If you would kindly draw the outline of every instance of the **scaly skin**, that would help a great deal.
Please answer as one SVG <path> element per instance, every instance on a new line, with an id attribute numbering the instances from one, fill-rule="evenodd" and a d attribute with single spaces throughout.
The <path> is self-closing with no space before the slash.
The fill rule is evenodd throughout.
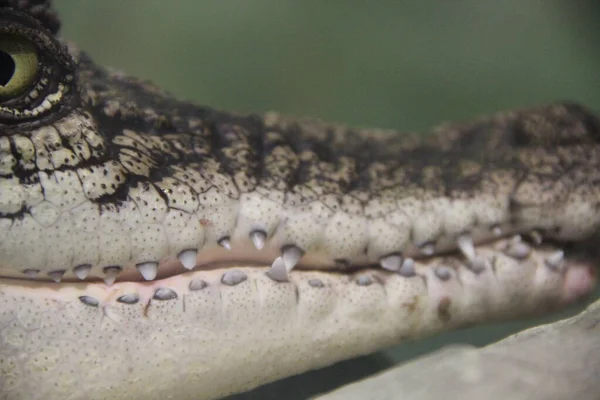
<path id="1" fill-rule="evenodd" d="M 10 399 L 113 399 L 214 398 L 442 330 L 490 320 L 521 317 L 569 304 L 590 292 L 594 284 L 593 259 L 582 244 L 562 250 L 566 242 L 583 243 L 600 225 L 600 120 L 580 105 L 562 104 L 505 113 L 471 123 L 441 126 L 424 138 L 376 130 L 354 130 L 321 122 L 297 120 L 272 113 L 261 117 L 236 115 L 177 101 L 152 85 L 95 65 L 85 54 L 55 38 L 60 23 L 45 1 L 0 0 L 0 40 L 28 40 L 37 50 L 40 73 L 16 95 L 0 97 L 0 377 L 0 397 Z M 528 234 L 527 242 L 514 234 Z"/>

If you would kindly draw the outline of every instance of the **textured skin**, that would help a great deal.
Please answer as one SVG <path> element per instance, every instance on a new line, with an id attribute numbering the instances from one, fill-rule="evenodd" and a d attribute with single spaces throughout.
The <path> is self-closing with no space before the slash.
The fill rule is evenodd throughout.
<path id="1" fill-rule="evenodd" d="M 0 102 L 0 393 L 11 399 L 56 398 L 212 398 L 444 329 L 494 319 L 526 315 L 568 303 L 587 293 L 594 283 L 589 258 L 569 256 L 565 261 L 555 244 L 533 245 L 504 237 L 509 234 L 536 232 L 533 236 L 562 241 L 583 241 L 600 225 L 600 120 L 580 105 L 561 104 L 505 113 L 471 123 L 441 126 L 424 138 L 377 130 L 354 130 L 322 122 L 297 120 L 270 113 L 263 116 L 235 115 L 178 101 L 150 84 L 95 65 L 85 54 L 53 37 L 60 23 L 45 1 L 0 1 L 0 33 L 25 37 L 39 48 L 40 78 L 22 96 Z M 286 282 L 276 282 L 264 273 L 280 254 L 284 263 L 298 264 Z M 415 266 L 390 273 L 377 264 L 388 265 L 414 257 Z M 478 245 L 474 257 L 464 242 Z M 461 242 L 463 258 L 455 251 Z"/>

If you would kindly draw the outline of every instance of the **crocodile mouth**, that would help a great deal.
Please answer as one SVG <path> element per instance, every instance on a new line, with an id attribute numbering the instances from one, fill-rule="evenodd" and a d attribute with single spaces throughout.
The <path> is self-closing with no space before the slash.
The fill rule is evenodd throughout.
<path id="1" fill-rule="evenodd" d="M 147 280 L 140 268 L 126 268 L 110 279 L 91 276 L 81 279 L 66 278 L 59 282 L 37 279 L 1 278 L 1 283 L 52 299 L 77 298 L 85 305 L 102 308 L 111 304 L 133 305 L 142 303 L 144 314 L 153 302 L 169 300 L 183 301 L 184 309 L 186 296 L 198 291 L 234 287 L 250 281 L 255 289 L 265 285 L 293 285 L 297 294 L 299 284 L 317 290 L 324 288 L 336 291 L 348 286 L 364 287 L 375 285 L 387 290 L 399 290 L 408 298 L 413 291 L 438 307 L 438 313 L 447 312 L 453 303 L 460 303 L 460 307 L 466 307 L 469 303 L 488 302 L 491 308 L 506 307 L 506 302 L 519 301 L 514 306 L 530 312 L 529 306 L 540 312 L 560 307 L 582 299 L 593 291 L 597 280 L 596 266 L 589 254 L 589 243 L 566 245 L 547 241 L 542 244 L 537 236 L 523 238 L 520 234 L 489 240 L 476 246 L 459 241 L 459 250 L 413 258 L 391 255 L 392 259 L 378 265 L 344 265 L 311 267 L 300 253 L 295 253 L 296 263 L 293 268 L 287 268 L 282 255 L 270 263 L 278 249 L 263 248 L 257 258 L 255 246 L 237 244 L 234 251 L 221 246 L 202 251 L 192 267 L 190 259 L 184 267 L 185 258 L 169 257 L 162 259 L 153 278 Z M 324 261 L 316 255 L 310 254 L 308 261 Z M 527 291 L 536 300 L 527 305 Z"/>

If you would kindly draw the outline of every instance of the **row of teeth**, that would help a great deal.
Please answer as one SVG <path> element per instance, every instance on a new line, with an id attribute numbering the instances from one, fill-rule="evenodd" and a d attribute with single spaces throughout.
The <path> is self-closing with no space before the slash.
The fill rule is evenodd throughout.
<path id="1" fill-rule="evenodd" d="M 270 278 L 279 282 L 289 282 L 289 273 L 297 266 L 304 255 L 304 251 L 295 245 L 288 245 L 283 248 L 280 256 L 275 259 L 267 273 Z M 403 257 L 401 253 L 393 253 L 379 259 L 379 265 L 385 270 L 409 277 L 415 275 L 415 261 L 409 257 Z M 481 272 L 485 267 L 486 260 L 477 256 L 476 249 L 472 239 L 467 235 L 460 235 L 457 240 L 457 247 L 466 260 L 468 268 L 477 273 Z M 522 239 L 521 235 L 516 235 L 504 245 L 501 250 L 507 255 L 518 260 L 524 260 L 529 256 L 532 250 L 532 245 Z M 159 262 L 143 262 L 135 266 L 145 281 L 153 281 L 158 274 Z M 184 250 L 177 257 L 185 269 L 192 270 L 197 266 L 197 258 L 198 254 L 196 250 Z M 108 286 L 112 285 L 123 270 L 121 266 L 111 266 L 103 268 L 105 282 Z M 263 249 L 266 241 L 266 233 L 259 231 L 252 231 L 250 238 L 257 250 Z M 85 280 L 93 267 L 89 264 L 75 267 L 72 272 L 79 280 Z M 558 251 L 551 256 L 546 261 L 549 267 L 559 268 L 565 255 L 562 251 Z M 56 270 L 46 274 L 55 282 L 60 283 L 67 270 Z M 536 230 L 527 235 L 533 244 L 537 245 L 541 244 L 541 236 Z M 233 250 L 228 237 L 219 241 L 220 246 L 228 250 Z M 29 269 L 23 271 L 26 276 L 32 278 L 37 277 L 40 271 Z M 434 253 L 434 247 L 424 246 L 422 250 L 423 255 L 429 256 Z"/>
<path id="2" fill-rule="evenodd" d="M 532 250 L 519 236 L 516 236 L 502 244 L 504 253 L 517 260 L 524 260 L 531 254 Z M 223 273 L 220 279 L 220 283 L 227 286 L 235 286 L 247 280 L 248 276 L 244 271 L 237 269 L 230 269 Z M 564 253 L 561 249 L 548 255 L 544 260 L 546 267 L 557 273 L 563 272 L 565 267 L 564 260 Z M 173 300 L 179 297 L 176 291 L 168 287 L 159 287 L 154 290 L 151 299 L 161 301 Z M 415 268 L 415 262 L 411 259 L 407 259 L 401 262 L 400 266 L 396 271 L 399 275 L 410 278 L 418 275 Z M 434 266 L 433 274 L 441 281 L 449 281 L 455 274 L 455 268 L 443 265 Z M 115 299 L 119 303 L 132 305 L 137 303 L 142 299 L 138 293 L 124 293 Z M 357 286 L 368 286 L 376 282 L 383 282 L 367 274 L 360 274 L 353 280 Z M 197 277 L 192 279 L 187 287 L 190 292 L 202 290 L 208 287 L 210 283 Z M 83 304 L 93 307 L 100 307 L 101 301 L 90 295 L 83 295 L 78 298 Z M 466 265 L 475 273 L 481 272 L 486 269 L 492 268 L 489 260 L 481 258 L 481 269 L 477 271 L 471 267 L 468 259 Z M 308 280 L 308 285 L 315 288 L 322 288 L 326 286 L 321 279 L 313 278 Z M 266 273 L 272 279 L 274 274 L 280 273 L 278 267 L 279 261 L 275 261 L 273 267 Z"/>

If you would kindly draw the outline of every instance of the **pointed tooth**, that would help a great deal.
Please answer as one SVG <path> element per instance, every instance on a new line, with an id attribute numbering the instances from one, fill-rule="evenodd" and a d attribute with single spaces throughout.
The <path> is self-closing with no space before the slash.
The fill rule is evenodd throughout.
<path id="1" fill-rule="evenodd" d="M 366 275 L 362 275 L 356 279 L 356 284 L 359 286 L 368 286 L 372 284 L 373 282 L 372 278 L 371 277 Z"/>
<path id="2" fill-rule="evenodd" d="M 452 273 L 451 269 L 445 266 L 438 266 L 434 271 L 435 275 L 441 280 L 443 281 L 447 281 L 452 278 Z"/>
<path id="3" fill-rule="evenodd" d="M 55 270 L 57 271 L 52 271 L 47 274 L 54 282 L 59 283 L 60 283 L 61 280 L 63 276 L 66 271 L 64 270 Z"/>
<path id="4" fill-rule="evenodd" d="M 433 243 L 429 242 L 424 244 L 420 247 L 420 250 L 423 255 L 430 256 L 434 254 L 435 252 L 435 246 Z"/>
<path id="5" fill-rule="evenodd" d="M 530 239 L 533 244 L 538 246 L 542 244 L 543 240 L 542 234 L 538 231 L 536 230 L 530 231 L 527 235 Z"/>
<path id="6" fill-rule="evenodd" d="M 310 279 L 308 282 L 308 284 L 312 287 L 318 288 L 322 288 L 325 286 L 323 282 L 319 279 Z"/>
<path id="7" fill-rule="evenodd" d="M 285 267 L 289 273 L 298 263 L 303 255 L 303 251 L 298 247 L 294 245 L 285 246 L 282 250 L 282 257 Z"/>
<path id="8" fill-rule="evenodd" d="M 379 262 L 380 262 L 381 267 L 389 271 L 396 272 L 400 270 L 402 263 L 402 256 L 399 254 L 391 254 L 389 255 L 381 258 Z"/>
<path id="9" fill-rule="evenodd" d="M 192 291 L 196 291 L 201 290 L 208 286 L 208 283 L 202 279 L 196 278 L 191 281 L 189 285 L 189 290 Z"/>
<path id="10" fill-rule="evenodd" d="M 274 261 L 270 268 L 267 272 L 267 276 L 274 280 L 278 282 L 289 282 L 288 275 L 288 271 L 285 266 L 285 262 L 284 262 L 282 257 L 277 257 Z"/>
<path id="11" fill-rule="evenodd" d="M 475 257 L 475 258 L 467 263 L 467 267 L 472 271 L 477 274 L 481 273 L 482 272 L 486 269 L 487 263 L 488 263 L 486 259 L 479 257 Z"/>
<path id="12" fill-rule="evenodd" d="M 527 243 L 520 240 L 513 239 L 509 242 L 504 250 L 504 253 L 509 256 L 518 260 L 522 260 L 528 257 L 531 253 L 532 249 Z"/>
<path id="13" fill-rule="evenodd" d="M 87 278 L 92 267 L 90 264 L 84 264 L 78 266 L 73 269 L 73 271 L 75 275 L 78 279 L 83 280 Z"/>
<path id="14" fill-rule="evenodd" d="M 225 236 L 218 241 L 218 244 L 222 246 L 224 248 L 228 250 L 229 250 L 233 249 L 231 247 L 230 238 L 229 236 Z"/>
<path id="15" fill-rule="evenodd" d="M 503 232 L 501 227 L 497 225 L 496 225 L 491 228 L 492 233 L 497 237 L 502 236 Z"/>
<path id="16" fill-rule="evenodd" d="M 146 262 L 138 264 L 136 266 L 138 270 L 144 278 L 144 279 L 148 281 L 152 280 L 156 277 L 158 270 L 158 263 L 154 262 Z"/>
<path id="17" fill-rule="evenodd" d="M 24 275 L 25 275 L 30 278 L 34 278 L 39 274 L 40 270 L 34 269 L 27 269 L 22 271 Z"/>
<path id="18" fill-rule="evenodd" d="M 100 304 L 99 300 L 90 296 L 82 295 L 84 296 L 79 296 L 79 300 L 84 304 L 88 306 L 94 307 L 98 307 L 99 303 Z"/>
<path id="19" fill-rule="evenodd" d="M 403 261 L 399 271 L 398 270 L 399 275 L 406 277 L 411 277 L 416 275 L 415 263 L 413 259 L 411 258 L 407 258 L 403 260 Z"/>
<path id="20" fill-rule="evenodd" d="M 250 237 L 253 243 L 257 250 L 261 250 L 264 248 L 266 240 L 267 237 L 265 232 L 261 230 L 255 230 L 250 233 Z"/>
<path id="21" fill-rule="evenodd" d="M 105 273 L 104 281 L 106 285 L 111 286 L 115 281 L 117 277 L 123 269 L 121 267 L 113 266 L 111 267 L 106 267 L 103 269 L 104 275 Z"/>
<path id="22" fill-rule="evenodd" d="M 553 253 L 549 256 L 546 258 L 545 263 L 547 266 L 553 270 L 558 271 L 561 269 L 563 263 L 564 257 L 564 251 L 560 250 Z"/>
<path id="23" fill-rule="evenodd" d="M 463 255 L 466 259 L 470 261 L 476 258 L 475 250 L 472 238 L 467 234 L 463 234 L 458 237 L 457 241 L 457 245 Z"/>
<path id="24" fill-rule="evenodd" d="M 189 250 L 185 250 L 181 251 L 177 257 L 178 259 L 181 263 L 187 270 L 191 270 L 196 266 L 197 262 L 197 250 L 193 249 L 187 249 Z"/>
<path id="25" fill-rule="evenodd" d="M 125 294 L 117 298 L 117 302 L 119 302 L 125 304 L 134 304 L 138 302 L 139 300 L 139 295 L 136 293 L 128 293 L 130 294 Z"/>
<path id="26" fill-rule="evenodd" d="M 153 296 L 153 299 L 158 300 L 170 300 L 178 298 L 177 293 L 171 289 L 169 288 L 158 288 L 155 292 Z"/>
<path id="27" fill-rule="evenodd" d="M 233 269 L 226 272 L 222 275 L 221 282 L 222 284 L 230 286 L 234 286 L 243 282 L 247 280 L 247 274 L 242 271 L 237 269 Z"/>
<path id="28" fill-rule="evenodd" d="M 514 235 L 510 240 L 515 243 L 523 241 L 522 240 L 522 236 L 518 234 L 516 235 Z"/>

